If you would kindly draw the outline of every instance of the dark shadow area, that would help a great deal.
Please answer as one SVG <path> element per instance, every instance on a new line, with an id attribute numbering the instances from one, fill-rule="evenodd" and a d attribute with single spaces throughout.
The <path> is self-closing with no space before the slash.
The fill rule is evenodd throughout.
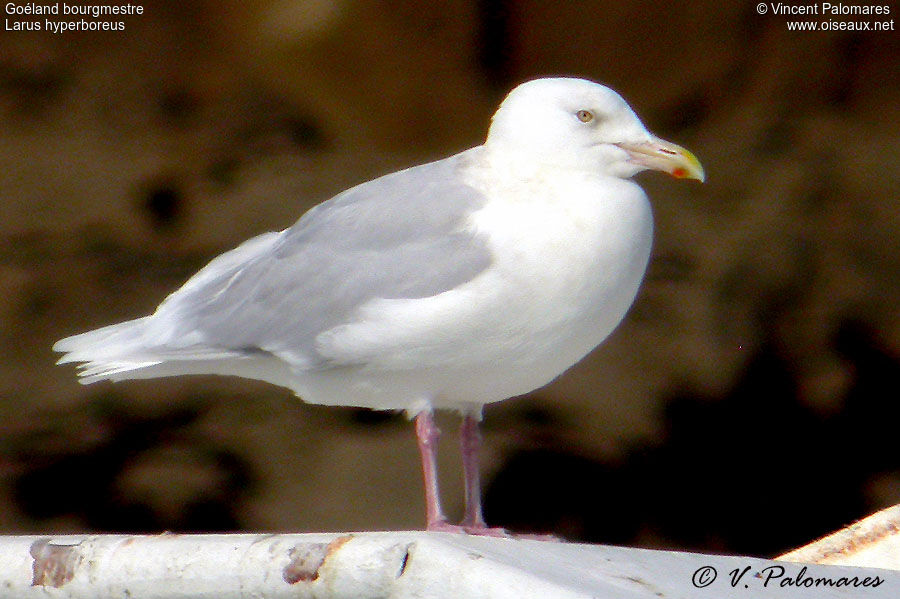
<path id="1" fill-rule="evenodd" d="M 866 323 L 848 319 L 839 326 L 832 346 L 853 371 L 852 381 L 841 403 L 843 409 L 833 416 L 821 416 L 800 401 L 795 373 L 774 343 L 763 344 L 725 395 L 707 398 L 687 388 L 666 399 L 665 435 L 657 444 L 633 448 L 620 465 L 556 448 L 522 451 L 510 456 L 486 490 L 485 505 L 490 524 L 531 532 L 553 532 L 573 541 L 637 545 L 649 540 L 664 546 L 770 556 L 804 544 L 864 516 L 876 507 L 865 494 L 866 483 L 877 475 L 900 469 L 893 433 L 900 409 L 891 392 L 900 364 Z"/>
<path id="2" fill-rule="evenodd" d="M 78 436 L 63 423 L 53 423 L 50 428 L 26 434 L 10 440 L 9 461 L 20 465 L 20 473 L 13 481 L 13 496 L 18 510 L 33 521 L 38 529 L 48 519 L 64 517 L 96 532 L 225 532 L 241 528 L 238 515 L 243 498 L 253 490 L 255 477 L 249 465 L 231 449 L 216 446 L 188 430 L 204 410 L 198 405 L 175 408 L 153 416 L 135 416 L 115 407 L 115 398 L 107 398 L 93 405 L 93 432 L 85 438 L 83 426 Z M 139 485 L 128 481 L 137 477 Z"/>

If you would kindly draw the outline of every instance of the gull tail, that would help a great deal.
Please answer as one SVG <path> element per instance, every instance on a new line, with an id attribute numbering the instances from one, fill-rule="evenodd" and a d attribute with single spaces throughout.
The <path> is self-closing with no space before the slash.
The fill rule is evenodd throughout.
<path id="1" fill-rule="evenodd" d="M 56 364 L 79 363 L 79 383 L 86 384 L 107 380 L 143 379 L 190 374 L 207 374 L 228 375 L 263 380 L 298 391 L 294 382 L 295 378 L 289 364 L 264 350 L 219 348 L 202 345 L 174 345 L 158 342 L 159 331 L 150 325 L 154 316 L 150 315 L 61 339 L 54 344 L 53 350 L 64 354 Z"/>
<path id="2" fill-rule="evenodd" d="M 53 350 L 65 353 L 56 364 L 79 362 L 79 382 L 86 384 L 108 379 L 117 380 L 132 378 L 139 378 L 138 371 L 158 365 L 164 361 L 163 357 L 148 352 L 144 343 L 145 333 L 150 317 L 147 316 L 61 339 L 54 344 Z"/>

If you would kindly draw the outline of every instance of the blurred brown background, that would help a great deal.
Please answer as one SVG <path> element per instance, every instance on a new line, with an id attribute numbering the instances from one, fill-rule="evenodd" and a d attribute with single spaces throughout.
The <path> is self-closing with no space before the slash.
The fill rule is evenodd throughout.
<path id="1" fill-rule="evenodd" d="M 418 458 L 411 426 L 399 415 L 304 405 L 285 390 L 238 379 L 201 377 L 79 386 L 71 367 L 56 367 L 50 347 L 60 337 L 147 313 L 208 259 L 257 233 L 287 227 L 312 205 L 359 181 L 480 144 L 498 100 L 517 82 L 537 76 L 572 74 L 607 83 L 623 94 L 654 133 L 694 150 L 709 173 L 705 186 L 648 173 L 638 176 L 654 203 L 658 230 L 649 274 L 632 312 L 604 346 L 550 387 L 486 409 L 484 470 L 488 521 L 517 529 L 555 532 L 575 540 L 769 554 L 801 543 L 900 499 L 900 453 L 896 441 L 900 352 L 900 233 L 897 32 L 790 32 L 783 17 L 758 14 L 755 2 L 624 2 L 271 0 L 204 2 L 146 0 L 144 15 L 124 17 L 125 32 L 2 32 L 0 46 L 0 531 L 316 531 L 420 528 L 424 518 Z M 462 498 L 455 416 L 444 415 L 441 473 L 448 510 L 459 516 Z"/>

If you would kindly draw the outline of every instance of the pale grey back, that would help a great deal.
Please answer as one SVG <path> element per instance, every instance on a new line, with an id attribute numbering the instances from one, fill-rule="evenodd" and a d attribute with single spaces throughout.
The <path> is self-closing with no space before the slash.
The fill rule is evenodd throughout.
<path id="1" fill-rule="evenodd" d="M 352 188 L 309 210 L 295 225 L 283 231 L 260 236 L 214 260 L 162 304 L 152 319 L 167 323 L 167 341 L 159 351 L 190 354 L 221 350 L 244 353 L 264 352 L 293 355 L 301 368 L 323 368 L 327 364 L 315 353 L 314 340 L 319 333 L 354 319 L 354 311 L 372 298 L 418 298 L 436 295 L 469 281 L 489 266 L 492 257 L 484 239 L 466 227 L 467 217 L 486 203 L 482 193 L 465 183 L 461 171 L 479 155 L 480 146 L 448 158 L 393 173 Z"/>

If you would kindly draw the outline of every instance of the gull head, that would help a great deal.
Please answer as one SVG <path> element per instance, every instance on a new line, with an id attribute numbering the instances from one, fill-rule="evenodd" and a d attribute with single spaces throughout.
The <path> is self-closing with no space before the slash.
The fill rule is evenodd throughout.
<path id="1" fill-rule="evenodd" d="M 653 136 L 622 97 L 612 89 L 587 80 L 572 78 L 544 78 L 526 82 L 513 89 L 504 100 L 493 117 L 485 146 L 492 155 L 528 168 L 552 167 L 587 171 L 603 175 L 626 178 L 648 169 L 666 172 L 675 177 L 704 180 L 704 171 L 696 157 L 685 148 Z"/>

